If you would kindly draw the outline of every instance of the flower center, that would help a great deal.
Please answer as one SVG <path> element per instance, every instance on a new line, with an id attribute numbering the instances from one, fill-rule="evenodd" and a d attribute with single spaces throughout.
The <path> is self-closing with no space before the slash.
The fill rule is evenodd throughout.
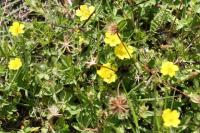
<path id="1" fill-rule="evenodd" d="M 16 29 L 15 27 L 15 32 L 18 33 L 19 33 L 20 30 L 18 26 Z"/>

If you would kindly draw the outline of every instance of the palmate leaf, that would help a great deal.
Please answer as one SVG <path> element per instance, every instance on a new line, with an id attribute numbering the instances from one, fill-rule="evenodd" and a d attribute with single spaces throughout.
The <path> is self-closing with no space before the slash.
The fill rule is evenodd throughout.
<path id="1" fill-rule="evenodd" d="M 170 10 L 163 8 L 165 9 L 161 9 L 155 16 L 151 22 L 150 29 L 150 31 L 154 32 L 158 30 L 160 28 L 165 24 L 168 22 L 174 23 L 173 22 L 173 21 L 175 18 L 172 14 Z"/>
<path id="2" fill-rule="evenodd" d="M 200 0 L 71 0 L 72 4 L 69 4 L 68 0 L 2 0 L 0 12 L 0 121 L 0 133 L 9 132 L 38 132 L 45 133 L 49 132 L 62 133 L 125 133 L 148 132 L 152 133 L 163 132 L 170 132 L 170 128 L 166 128 L 163 125 L 162 114 L 163 110 L 169 108 L 180 112 L 180 125 L 176 128 L 171 128 L 175 132 L 198 132 L 200 123 L 199 105 L 200 83 L 199 65 L 200 55 L 200 25 Z M 120 41 L 137 48 L 131 59 L 121 60 L 116 57 L 114 47 L 110 47 L 104 42 L 105 34 L 110 28 L 119 33 Z M 109 84 L 105 83 L 101 77 L 96 74 L 103 63 L 113 63 L 118 69 L 116 82 Z M 80 17 L 76 15 L 76 11 L 84 4 L 95 7 L 95 15 L 84 22 L 80 22 Z M 172 62 L 178 66 L 179 70 L 173 78 L 167 77 L 160 72 L 161 64 L 166 60 Z M 12 36 L 8 30 L 14 21 L 18 21 L 25 24 L 24 33 L 17 37 Z M 23 62 L 22 68 L 17 71 L 8 69 L 9 60 L 16 57 L 20 57 Z M 120 105 L 124 101 L 116 104 L 112 102 L 113 98 L 117 99 L 120 94 L 127 98 L 128 107 L 124 107 Z M 113 110 L 117 105 L 122 108 L 120 112 Z M 86 41 L 80 43 L 80 36 Z M 123 119 L 121 117 L 125 115 L 128 115 Z M 113 29 L 111 23 L 115 25 Z M 89 68 L 90 61 L 92 65 Z"/>

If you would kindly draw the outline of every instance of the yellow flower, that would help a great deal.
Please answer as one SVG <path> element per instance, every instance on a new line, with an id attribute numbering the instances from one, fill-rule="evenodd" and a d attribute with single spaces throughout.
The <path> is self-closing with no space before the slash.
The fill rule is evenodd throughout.
<path id="1" fill-rule="evenodd" d="M 162 117 L 164 122 L 164 126 L 167 127 L 179 127 L 177 126 L 181 123 L 180 122 L 179 118 L 180 114 L 177 110 L 165 109 L 163 112 Z"/>
<path id="2" fill-rule="evenodd" d="M 93 6 L 89 6 L 89 7 L 86 5 L 82 5 L 81 4 L 80 9 L 76 10 L 76 15 L 80 17 L 80 21 L 82 21 L 87 20 L 90 16 L 95 10 L 95 7 Z"/>
<path id="3" fill-rule="evenodd" d="M 178 71 L 179 70 L 178 66 L 173 64 L 173 62 L 166 61 L 162 63 L 161 70 L 160 70 L 163 75 L 169 75 L 171 77 L 175 76 L 177 70 Z"/>
<path id="4" fill-rule="evenodd" d="M 79 45 L 83 44 L 85 41 L 84 37 L 80 36 L 79 37 Z"/>
<path id="5" fill-rule="evenodd" d="M 104 40 L 106 44 L 108 44 L 112 47 L 113 47 L 121 43 L 121 41 L 117 34 L 113 34 L 109 32 L 106 32 L 105 35 L 105 39 Z"/>
<path id="6" fill-rule="evenodd" d="M 23 31 L 24 27 L 24 24 L 20 24 L 19 22 L 13 22 L 12 26 L 10 26 L 9 31 L 9 33 L 10 31 L 13 36 L 18 36 L 20 34 L 24 33 L 24 29 Z"/>
<path id="7" fill-rule="evenodd" d="M 124 46 L 121 42 L 119 45 L 115 47 L 115 51 L 114 51 L 116 56 L 120 59 L 123 60 L 126 58 L 126 59 L 130 59 L 132 54 L 135 50 L 135 48 L 131 46 L 124 44 Z"/>
<path id="8" fill-rule="evenodd" d="M 103 80 L 107 83 L 111 83 L 116 81 L 117 77 L 117 74 L 116 76 L 115 71 L 117 71 L 117 68 L 116 68 L 110 65 L 112 64 L 108 63 L 105 63 L 107 64 L 103 64 L 103 66 L 101 66 L 100 70 L 97 70 L 97 74 L 102 78 L 103 78 Z"/>
<path id="9" fill-rule="evenodd" d="M 16 58 L 11 60 L 10 59 L 8 66 L 9 69 L 14 70 L 18 70 L 22 65 L 21 59 L 20 58 Z"/>

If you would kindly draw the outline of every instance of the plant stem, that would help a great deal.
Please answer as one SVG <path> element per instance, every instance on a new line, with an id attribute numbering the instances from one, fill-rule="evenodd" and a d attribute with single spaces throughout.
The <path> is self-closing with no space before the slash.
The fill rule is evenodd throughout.
<path id="1" fill-rule="evenodd" d="M 128 94 L 126 90 L 126 88 L 122 79 L 122 86 L 126 95 L 128 103 L 130 107 L 132 116 L 134 121 L 135 127 L 136 125 L 136 132 L 139 133 L 139 129 L 138 118 L 136 114 L 134 107 L 133 109 L 134 106 L 129 98 Z"/>
<path id="2" fill-rule="evenodd" d="M 18 69 L 11 81 L 8 87 L 5 88 L 5 90 L 10 90 L 11 87 L 17 76 L 19 72 L 19 71 Z"/>

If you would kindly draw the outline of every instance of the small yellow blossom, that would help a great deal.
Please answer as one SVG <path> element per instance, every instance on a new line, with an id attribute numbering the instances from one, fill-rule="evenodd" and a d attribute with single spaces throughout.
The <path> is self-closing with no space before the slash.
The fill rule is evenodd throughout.
<path id="1" fill-rule="evenodd" d="M 113 34 L 109 32 L 106 32 L 105 35 L 105 40 L 104 38 L 105 43 L 111 45 L 109 46 L 113 47 L 121 43 L 121 41 L 117 34 L 115 34 L 117 33 Z"/>
<path id="2" fill-rule="evenodd" d="M 10 31 L 13 36 L 18 36 L 19 34 L 23 34 L 24 32 L 24 24 L 20 24 L 19 22 L 13 22 L 12 26 L 10 26 L 9 31 L 9 33 Z"/>
<path id="3" fill-rule="evenodd" d="M 11 60 L 10 59 L 8 66 L 9 69 L 14 70 L 18 70 L 22 65 L 21 59 L 20 58 L 16 58 Z"/>
<path id="4" fill-rule="evenodd" d="M 121 42 L 119 45 L 115 47 L 115 51 L 114 51 L 116 56 L 120 59 L 123 60 L 126 58 L 126 59 L 130 59 L 132 55 L 132 54 L 135 50 L 135 48 L 131 46 L 124 44 L 124 46 Z"/>
<path id="5" fill-rule="evenodd" d="M 80 9 L 76 10 L 76 15 L 80 17 L 80 21 L 83 21 L 88 19 L 95 10 L 95 7 L 93 6 L 82 5 L 81 4 Z"/>
<path id="6" fill-rule="evenodd" d="M 84 37 L 80 36 L 79 39 L 79 45 L 83 44 L 85 41 Z"/>
<path id="7" fill-rule="evenodd" d="M 105 63 L 107 64 L 103 64 L 103 66 L 101 66 L 100 70 L 97 70 L 97 74 L 102 78 L 103 78 L 103 80 L 107 83 L 111 83 L 116 81 L 117 77 L 117 74 L 116 76 L 115 71 L 117 71 L 117 68 L 116 68 L 110 65 L 112 64 L 108 63 Z"/>
<path id="8" fill-rule="evenodd" d="M 180 119 L 179 121 L 180 114 L 177 110 L 165 109 L 162 114 L 162 117 L 164 122 L 164 126 L 167 127 L 178 127 L 179 123 L 180 125 Z"/>
<path id="9" fill-rule="evenodd" d="M 166 61 L 162 63 L 161 70 L 160 70 L 163 75 L 169 75 L 171 77 L 175 76 L 177 70 L 178 71 L 179 70 L 178 66 L 173 64 L 173 62 Z"/>

